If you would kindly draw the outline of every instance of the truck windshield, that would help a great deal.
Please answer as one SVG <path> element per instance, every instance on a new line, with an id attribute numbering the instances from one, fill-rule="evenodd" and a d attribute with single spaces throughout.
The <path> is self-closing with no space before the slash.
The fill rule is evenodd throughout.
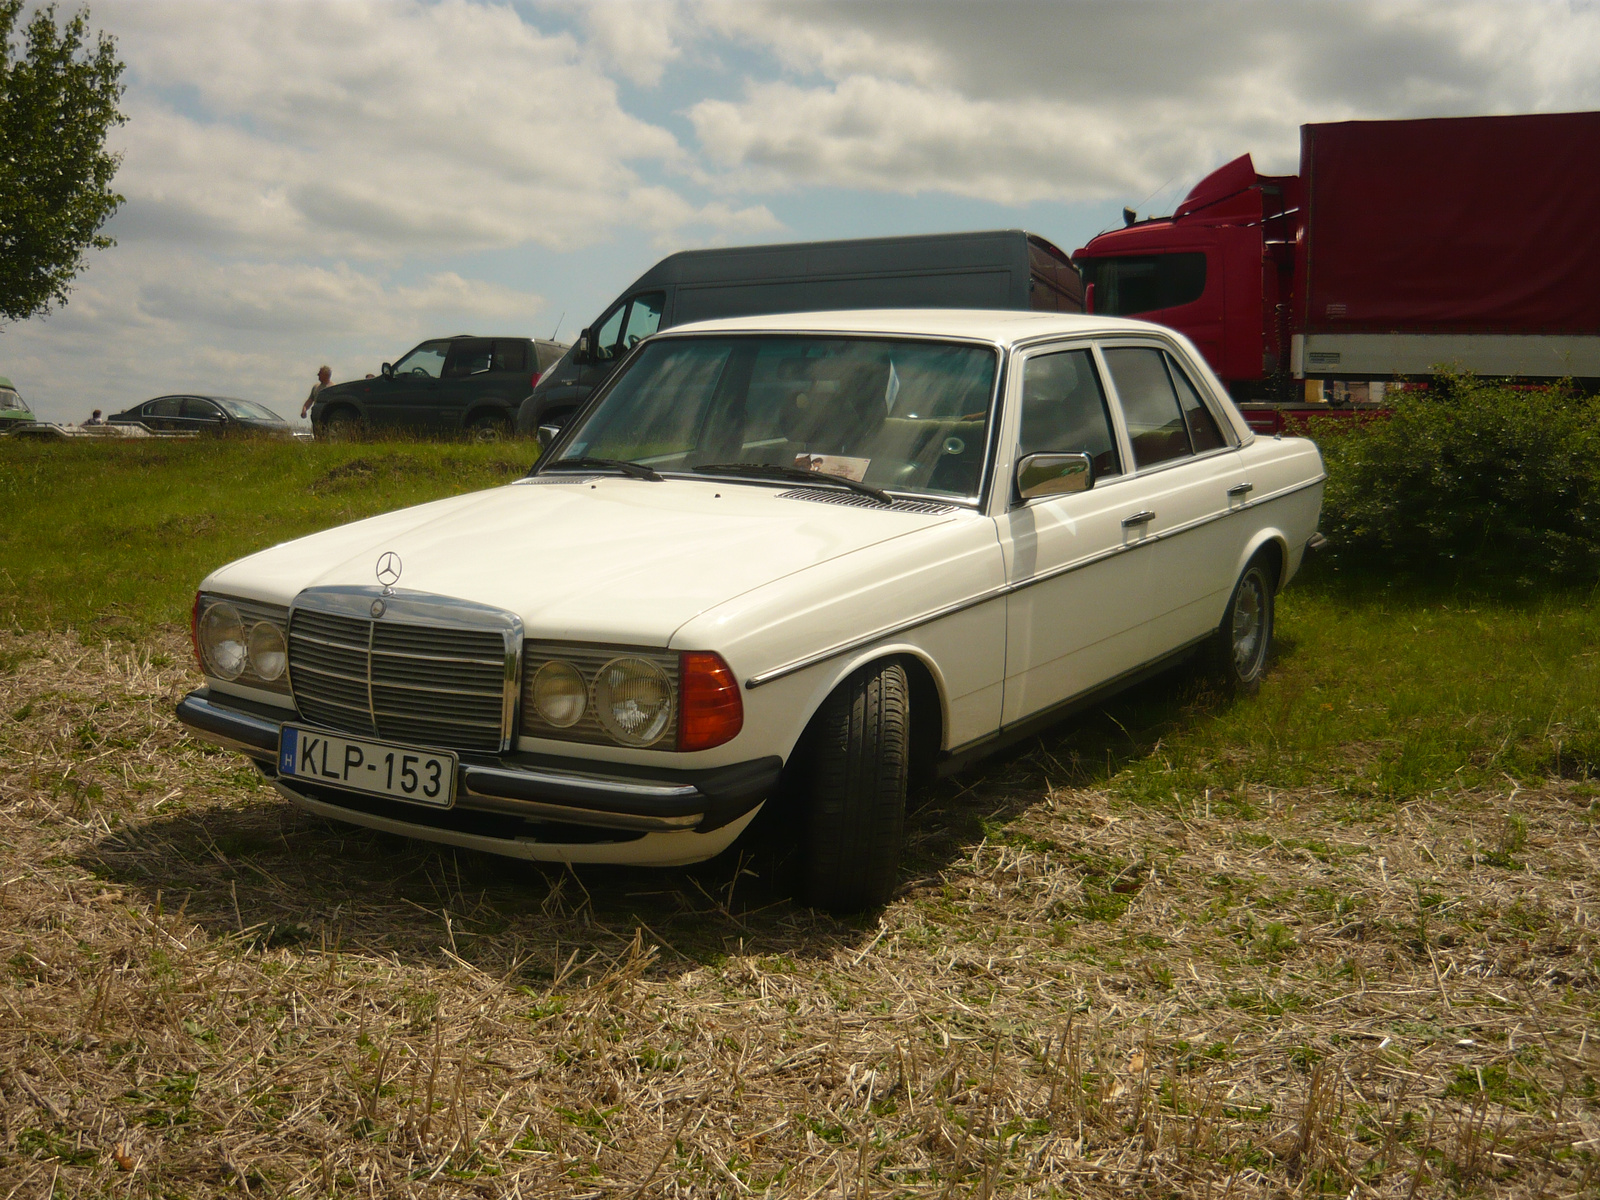
<path id="1" fill-rule="evenodd" d="M 1099 315 L 1126 316 L 1176 307 L 1198 300 L 1206 288 L 1206 255 L 1202 252 L 1177 253 L 1110 258 L 1085 258 L 1081 262 L 1086 281 L 1095 285 L 1094 308 Z"/>
<path id="2" fill-rule="evenodd" d="M 0 411 L 18 411 L 25 412 L 29 411 L 16 391 L 0 388 Z"/>
<path id="3" fill-rule="evenodd" d="M 572 436 L 550 467 L 559 468 L 564 460 L 605 459 L 641 463 L 666 474 L 728 467 L 787 469 L 834 475 L 885 490 L 975 499 L 982 472 L 997 369 L 997 352 L 990 347 L 945 342 L 787 335 L 666 338 L 644 348 Z"/>

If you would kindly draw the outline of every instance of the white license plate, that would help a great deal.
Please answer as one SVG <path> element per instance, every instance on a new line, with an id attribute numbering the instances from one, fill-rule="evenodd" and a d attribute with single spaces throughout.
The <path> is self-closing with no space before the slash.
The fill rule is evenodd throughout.
<path id="1" fill-rule="evenodd" d="M 284 724 L 280 733 L 279 776 L 312 780 L 352 791 L 437 807 L 453 806 L 458 761 L 454 754 L 357 739 Z"/>

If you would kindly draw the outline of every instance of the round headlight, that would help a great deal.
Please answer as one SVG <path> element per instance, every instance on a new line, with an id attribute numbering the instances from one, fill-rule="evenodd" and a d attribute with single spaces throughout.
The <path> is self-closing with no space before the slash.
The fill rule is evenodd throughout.
<path id="1" fill-rule="evenodd" d="M 250 665 L 255 674 L 264 681 L 274 681 L 282 676 L 287 664 L 287 651 L 283 632 L 271 622 L 263 621 L 256 624 L 250 632 L 248 643 L 248 656 Z"/>
<path id="2" fill-rule="evenodd" d="M 247 661 L 246 635 L 239 613 L 231 604 L 215 603 L 206 610 L 199 624 L 200 645 L 207 664 L 217 677 L 230 681 L 236 679 L 245 668 Z"/>
<path id="3" fill-rule="evenodd" d="M 581 674 L 572 664 L 562 661 L 549 661 L 539 668 L 533 679 L 532 692 L 533 705 L 539 717 L 550 726 L 565 729 L 575 724 L 583 717 L 587 703 L 587 687 Z"/>
<path id="4" fill-rule="evenodd" d="M 658 740 L 666 731 L 671 722 L 673 699 L 670 681 L 662 670 L 647 660 L 627 657 L 612 660 L 600 669 L 595 683 L 595 700 L 599 722 L 614 739 L 626 745 L 647 746 Z"/>

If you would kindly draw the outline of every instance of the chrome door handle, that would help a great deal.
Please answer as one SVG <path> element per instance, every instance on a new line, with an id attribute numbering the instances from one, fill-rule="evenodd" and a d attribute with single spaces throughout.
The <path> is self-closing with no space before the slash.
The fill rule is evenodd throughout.
<path id="1" fill-rule="evenodd" d="M 1241 497 L 1246 495 L 1253 491 L 1253 484 L 1249 482 L 1243 482 L 1233 486 L 1228 489 L 1226 494 L 1230 497 Z"/>
<path id="2" fill-rule="evenodd" d="M 1134 514 L 1123 519 L 1122 524 L 1125 528 L 1147 524 L 1155 519 L 1156 515 L 1153 511 L 1145 510 Z"/>

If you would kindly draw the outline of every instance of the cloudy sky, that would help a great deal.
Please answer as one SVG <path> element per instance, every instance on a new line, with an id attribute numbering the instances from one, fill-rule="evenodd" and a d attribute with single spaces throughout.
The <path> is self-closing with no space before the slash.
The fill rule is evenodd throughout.
<path id="1" fill-rule="evenodd" d="M 1600 9 L 1594 2 L 1073 2 L 605 2 L 92 0 L 91 23 L 113 34 L 128 69 L 117 188 L 128 199 L 108 228 L 118 246 L 93 254 L 66 308 L 0 329 L 0 365 L 45 419 L 70 420 L 178 389 L 248 396 L 293 416 L 322 361 L 341 379 L 373 371 L 426 336 L 465 332 L 571 336 L 662 254 L 691 246 L 1023 226 L 1071 250 L 1119 220 L 1122 205 L 1164 213 L 1208 170 L 1247 150 L 1266 171 L 1294 171 L 1300 123 L 1344 119 L 1600 109 Z"/>

